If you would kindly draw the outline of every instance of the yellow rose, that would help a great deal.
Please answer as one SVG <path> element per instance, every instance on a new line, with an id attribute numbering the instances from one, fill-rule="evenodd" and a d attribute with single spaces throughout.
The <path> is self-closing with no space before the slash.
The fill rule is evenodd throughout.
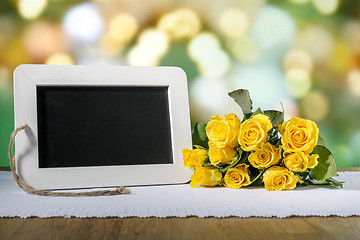
<path id="1" fill-rule="evenodd" d="M 202 167 L 198 167 L 195 169 L 195 173 L 191 176 L 191 181 L 190 183 L 191 187 L 197 187 L 201 185 L 206 186 L 210 186 L 208 187 L 220 185 L 222 181 L 222 173 L 213 167 L 205 167 L 207 168 Z"/>
<path id="2" fill-rule="evenodd" d="M 318 164 L 318 160 L 316 160 L 320 157 L 319 156 L 318 154 L 312 154 L 312 155 L 308 157 L 308 164 L 307 168 L 311 169 L 317 166 Z"/>
<path id="3" fill-rule="evenodd" d="M 204 162 L 208 156 L 208 154 L 206 150 L 204 149 L 197 149 L 191 150 L 187 149 L 183 149 L 182 151 L 184 163 L 185 167 L 192 168 L 193 168 L 205 165 L 204 164 Z"/>
<path id="4" fill-rule="evenodd" d="M 250 172 L 248 169 L 249 165 L 243 164 L 239 164 L 239 165 L 233 168 L 228 169 L 224 177 L 224 185 L 229 188 L 235 188 L 237 189 L 243 186 L 247 186 L 247 185 L 251 184 L 250 177 Z"/>
<path id="5" fill-rule="evenodd" d="M 240 125 L 240 121 L 235 114 L 229 114 L 225 115 L 225 119 L 220 117 L 217 115 L 212 117 L 206 127 L 206 133 L 209 140 L 215 144 L 218 148 L 222 148 L 228 145 L 233 148 L 237 146 L 237 138 L 239 134 Z"/>
<path id="6" fill-rule="evenodd" d="M 276 190 L 277 191 L 294 189 L 296 187 L 296 183 L 299 182 L 303 182 L 291 171 L 290 171 L 283 167 L 278 166 L 274 166 L 266 170 L 263 176 L 263 181 L 265 186 L 265 190 L 272 191 Z"/>
<path id="7" fill-rule="evenodd" d="M 314 154 L 310 156 L 306 154 L 303 152 L 296 152 L 294 153 L 289 153 L 285 154 L 284 163 L 287 168 L 292 171 L 297 172 L 303 172 L 305 171 L 309 168 L 311 168 L 315 167 L 318 163 L 317 159 L 320 155 Z"/>
<path id="8" fill-rule="evenodd" d="M 266 116 L 262 114 L 258 114 L 252 117 L 253 118 L 248 119 L 241 124 L 239 138 L 238 136 L 238 141 L 244 151 L 254 151 L 260 149 L 264 145 L 267 140 L 268 136 L 268 131 L 272 129 L 272 125 L 270 121 L 269 117 Z"/>
<path id="9" fill-rule="evenodd" d="M 264 169 L 269 167 L 275 165 L 279 164 L 281 157 L 281 145 L 277 148 L 268 142 L 267 141 L 262 148 L 250 154 L 248 159 L 251 165 L 256 168 L 260 169 Z"/>
<path id="10" fill-rule="evenodd" d="M 236 155 L 236 151 L 228 145 L 222 148 L 218 148 L 214 143 L 210 142 L 209 143 L 209 155 L 210 161 L 213 165 L 222 164 L 231 164 L 232 160 L 232 158 Z"/>
<path id="11" fill-rule="evenodd" d="M 279 125 L 279 130 L 282 135 L 281 140 L 285 152 L 298 152 L 302 151 L 308 154 L 312 152 L 315 146 L 317 145 L 318 139 L 319 130 L 317 126 L 313 121 L 294 117 L 290 121 L 286 121 L 281 125 Z"/>
<path id="12" fill-rule="evenodd" d="M 292 171 L 297 172 L 305 172 L 303 171 L 307 170 L 308 162 L 308 156 L 303 152 L 297 152 L 295 153 L 291 153 L 285 154 L 284 163 L 287 168 Z"/>

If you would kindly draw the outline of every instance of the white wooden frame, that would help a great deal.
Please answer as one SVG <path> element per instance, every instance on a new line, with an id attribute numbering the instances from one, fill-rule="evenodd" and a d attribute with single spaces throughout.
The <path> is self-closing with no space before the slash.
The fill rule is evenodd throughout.
<path id="1" fill-rule="evenodd" d="M 49 65 L 20 65 L 14 72 L 14 90 L 15 128 L 27 123 L 30 127 L 24 132 L 18 133 L 15 144 L 16 154 L 16 162 L 18 174 L 30 185 L 39 189 L 61 189 L 78 188 L 144 185 L 186 183 L 190 178 L 191 170 L 184 168 L 182 157 L 182 148 L 191 148 L 191 135 L 188 96 L 186 74 L 182 69 L 175 67 L 136 67 L 114 66 L 71 66 Z M 173 164 L 162 164 L 111 166 L 89 167 L 43 168 L 39 168 L 38 157 L 38 138 L 36 86 L 168 86 L 169 106 L 172 144 Z"/>

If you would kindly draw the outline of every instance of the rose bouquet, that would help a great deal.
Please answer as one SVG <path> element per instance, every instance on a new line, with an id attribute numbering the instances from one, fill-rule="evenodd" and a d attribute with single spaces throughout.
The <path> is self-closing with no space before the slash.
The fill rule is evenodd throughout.
<path id="1" fill-rule="evenodd" d="M 295 117 L 285 122 L 283 112 L 275 110 L 267 110 L 263 111 L 259 108 L 253 112 L 251 99 L 248 90 L 240 89 L 229 93 L 229 94 L 241 108 L 244 114 L 242 121 L 234 114 L 229 114 L 222 117 L 214 115 L 208 123 L 196 123 L 192 133 L 194 149 L 182 149 L 184 166 L 195 170 L 190 183 L 192 187 L 204 186 L 208 187 L 223 186 L 231 188 L 239 188 L 254 185 L 264 185 L 268 191 L 294 189 L 297 185 L 320 184 L 327 184 L 342 187 L 341 183 L 332 178 L 337 175 L 335 162 L 332 154 L 325 146 L 324 140 L 319 135 L 319 129 L 313 121 Z"/>

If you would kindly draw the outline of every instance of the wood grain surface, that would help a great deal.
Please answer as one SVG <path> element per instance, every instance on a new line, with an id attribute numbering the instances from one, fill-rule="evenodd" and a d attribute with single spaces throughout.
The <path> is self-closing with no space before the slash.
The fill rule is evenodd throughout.
<path id="1" fill-rule="evenodd" d="M 208 240 L 215 239 L 245 239 L 249 240 L 254 239 L 297 239 L 301 240 L 314 239 L 334 240 L 345 239 L 360 239 L 360 217 L 351 217 L 347 218 L 335 217 L 294 217 L 282 219 L 278 218 L 241 218 L 233 217 L 220 219 L 218 218 L 204 218 L 191 217 L 187 218 L 168 218 L 164 219 L 156 218 L 126 218 L 86 219 L 72 218 L 68 219 L 60 218 L 51 218 L 47 219 L 33 218 L 24 219 L 16 218 L 4 218 L 0 219 L 0 239 L 4 240 L 9 239 L 17 240 L 36 239 L 48 239 L 52 240 L 69 239 L 78 239 L 82 240 L 99 239 L 125 239 L 129 240 L 136 239 L 173 239 L 171 240 L 184 239 Z"/>

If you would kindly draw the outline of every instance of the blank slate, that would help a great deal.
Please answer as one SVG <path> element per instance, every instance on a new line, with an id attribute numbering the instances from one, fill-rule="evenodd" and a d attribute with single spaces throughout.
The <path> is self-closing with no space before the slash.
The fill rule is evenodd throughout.
<path id="1" fill-rule="evenodd" d="M 70 87 L 48 86 L 37 86 L 37 105 L 39 152 L 39 168 L 91 166 L 133 165 L 144 164 L 160 164 L 173 163 L 171 141 L 170 120 L 168 102 L 168 87 Z M 147 154 L 137 154 L 140 150 Z"/>
<path id="2" fill-rule="evenodd" d="M 27 123 L 31 128 L 18 135 L 16 141 L 16 157 L 19 174 L 32 186 L 42 189 L 56 189 L 98 187 L 183 183 L 187 181 L 191 172 L 184 167 L 181 152 L 183 148 L 191 148 L 190 122 L 186 76 L 181 69 L 174 67 L 136 67 L 22 65 L 14 71 L 15 111 L 15 127 Z"/>

